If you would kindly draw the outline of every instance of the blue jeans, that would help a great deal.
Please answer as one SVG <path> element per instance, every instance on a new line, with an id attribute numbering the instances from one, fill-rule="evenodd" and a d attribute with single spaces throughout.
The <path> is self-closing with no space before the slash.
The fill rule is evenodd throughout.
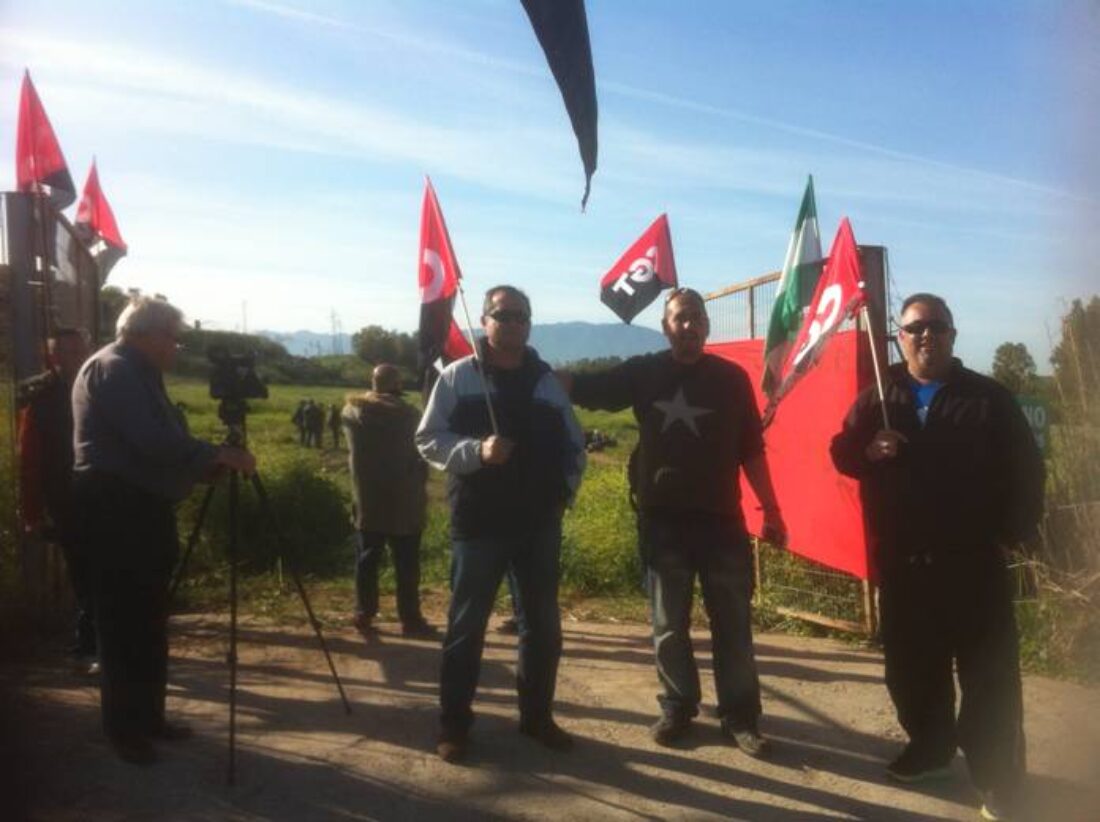
<path id="1" fill-rule="evenodd" d="M 760 689 L 752 645 L 751 600 L 753 585 L 751 554 L 747 533 L 738 519 L 697 512 L 661 513 L 643 510 L 639 516 L 641 546 L 647 565 L 657 671 L 664 692 L 658 698 L 665 713 L 684 718 L 695 717 L 702 694 L 690 636 L 690 627 L 695 575 L 699 577 L 711 630 L 714 672 L 718 703 L 718 714 L 724 724 L 736 731 L 756 727 L 761 710 Z"/>
<path id="2" fill-rule="evenodd" d="M 522 722 L 540 723 L 550 719 L 562 642 L 558 596 L 561 524 L 559 519 L 550 525 L 528 532 L 502 537 L 486 537 L 454 540 L 452 550 L 451 583 L 452 595 L 443 649 L 440 684 L 441 724 L 448 732 L 465 734 L 474 720 L 471 707 L 478 682 L 486 628 L 502 577 L 511 566 L 515 579 L 515 609 L 519 631 L 518 648 L 517 689 Z"/>
<path id="3" fill-rule="evenodd" d="M 356 563 L 355 584 L 358 615 L 365 616 L 369 621 L 377 614 L 379 602 L 378 583 L 379 565 L 388 540 L 392 552 L 396 581 L 397 607 L 400 621 L 406 626 L 422 621 L 419 600 L 420 568 L 419 554 L 421 533 L 406 535 L 388 535 L 376 532 L 359 531 L 356 549 Z"/>

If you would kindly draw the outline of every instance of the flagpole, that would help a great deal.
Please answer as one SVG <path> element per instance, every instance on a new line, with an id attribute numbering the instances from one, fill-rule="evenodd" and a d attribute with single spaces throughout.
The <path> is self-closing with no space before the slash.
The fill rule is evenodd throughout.
<path id="1" fill-rule="evenodd" d="M 499 429 L 480 355 L 474 336 L 470 317 L 461 280 L 457 278 L 456 283 L 466 322 L 467 335 L 475 360 L 485 398 L 492 430 L 494 436 L 499 436 Z"/>
<path id="2" fill-rule="evenodd" d="M 869 341 L 878 394 L 885 430 L 891 429 L 884 393 L 884 384 L 877 349 L 876 340 L 873 332 L 870 314 L 868 306 L 865 302 L 861 308 L 861 313 Z"/>

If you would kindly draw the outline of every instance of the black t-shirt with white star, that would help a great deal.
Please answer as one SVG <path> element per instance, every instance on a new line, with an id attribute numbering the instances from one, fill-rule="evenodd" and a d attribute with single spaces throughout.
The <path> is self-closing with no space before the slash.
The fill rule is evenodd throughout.
<path id="1" fill-rule="evenodd" d="M 740 516 L 739 468 L 743 462 L 760 454 L 764 449 L 760 416 L 748 376 L 740 366 L 711 354 L 704 354 L 698 362 L 688 365 L 676 362 L 668 351 L 633 358 L 605 372 L 575 375 L 571 397 L 581 407 L 615 411 L 631 406 L 640 429 L 639 449 L 632 482 L 642 508 L 675 511 L 699 511 Z"/>

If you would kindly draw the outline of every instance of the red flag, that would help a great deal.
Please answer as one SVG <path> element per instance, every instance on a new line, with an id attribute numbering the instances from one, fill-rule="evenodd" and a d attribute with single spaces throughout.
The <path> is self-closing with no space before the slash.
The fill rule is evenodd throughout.
<path id="1" fill-rule="evenodd" d="M 52 127 L 27 71 L 24 77 L 21 91 L 16 144 L 16 178 L 18 191 L 36 191 L 46 187 L 52 204 L 59 210 L 68 207 L 75 199 L 75 187 Z"/>
<path id="2" fill-rule="evenodd" d="M 91 252 L 99 268 L 99 281 L 102 286 L 114 264 L 126 254 L 128 249 L 120 234 L 113 212 L 104 195 L 99 182 L 97 167 L 94 159 L 78 207 L 74 227 Z"/>
<path id="3" fill-rule="evenodd" d="M 839 226 L 814 294 L 790 354 L 784 366 L 781 384 L 765 412 L 765 419 L 770 421 L 780 400 L 816 362 L 829 339 L 866 301 L 859 254 L 849 220 L 844 217 Z"/>
<path id="4" fill-rule="evenodd" d="M 601 300 L 625 322 L 630 323 L 632 319 L 653 301 L 662 289 L 676 287 L 678 283 L 667 214 L 661 214 L 645 231 L 601 279 Z"/>
<path id="5" fill-rule="evenodd" d="M 422 368 L 428 368 L 441 356 L 448 361 L 470 354 L 472 350 L 453 320 L 452 314 L 454 297 L 461 274 L 440 207 L 429 178 L 426 183 L 421 216 L 420 245 L 418 260 L 418 280 L 421 302 L 419 337 L 419 349 Z"/>

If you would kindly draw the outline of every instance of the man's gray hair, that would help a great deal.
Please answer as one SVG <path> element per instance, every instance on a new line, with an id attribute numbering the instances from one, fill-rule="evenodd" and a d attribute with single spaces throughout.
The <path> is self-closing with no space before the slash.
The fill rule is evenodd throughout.
<path id="1" fill-rule="evenodd" d="M 176 336 L 185 326 L 182 311 L 161 298 L 142 295 L 133 298 L 120 314 L 116 323 L 116 338 L 120 340 L 137 335 L 159 332 L 165 332 Z"/>

